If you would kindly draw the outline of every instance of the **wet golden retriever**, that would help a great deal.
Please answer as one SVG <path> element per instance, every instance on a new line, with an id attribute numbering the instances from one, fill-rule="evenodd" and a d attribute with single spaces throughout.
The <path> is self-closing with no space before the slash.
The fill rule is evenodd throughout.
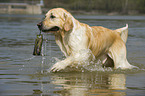
<path id="1" fill-rule="evenodd" d="M 114 67 L 115 69 L 119 68 L 123 69 L 132 68 L 133 66 L 129 64 L 126 58 L 126 43 L 128 35 L 128 25 L 125 27 L 119 29 L 113 30 L 109 29 L 99 26 L 90 26 L 86 24 L 82 23 L 81 23 L 72 16 L 69 12 L 62 8 L 55 8 L 48 11 L 49 12 L 45 15 L 45 19 L 41 22 L 36 25 L 44 32 L 50 32 L 54 33 L 56 42 L 66 57 L 67 58 L 63 60 L 58 62 L 52 66 L 51 71 L 54 72 L 59 71 L 64 69 L 68 66 L 74 67 L 79 66 L 84 66 L 88 64 L 90 62 L 96 60 L 100 60 L 103 66 L 107 66 Z"/>

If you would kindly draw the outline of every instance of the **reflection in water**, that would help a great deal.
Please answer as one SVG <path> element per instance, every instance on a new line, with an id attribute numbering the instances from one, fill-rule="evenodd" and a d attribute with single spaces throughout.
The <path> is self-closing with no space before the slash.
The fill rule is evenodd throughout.
<path id="1" fill-rule="evenodd" d="M 124 74 L 112 74 L 108 77 L 108 81 L 110 82 L 108 82 L 110 86 L 109 85 L 109 89 L 126 89 L 125 85 L 126 83 L 126 79 L 124 78 L 126 78 Z"/>
<path id="2" fill-rule="evenodd" d="M 46 81 L 42 81 L 41 84 L 41 89 L 39 90 L 33 90 L 34 92 L 34 94 L 46 94 L 50 93 L 51 89 L 49 88 L 48 87 L 47 83 L 49 83 L 53 84 L 54 89 L 56 89 L 57 90 L 52 90 L 52 94 L 58 94 L 64 96 L 83 96 L 94 95 L 98 95 L 102 96 L 102 95 L 106 96 L 107 95 L 120 96 L 124 96 L 127 94 L 124 92 L 118 90 L 124 90 L 127 88 L 125 87 L 126 81 L 126 77 L 124 74 L 102 73 L 89 72 L 85 73 L 73 72 L 75 73 L 57 73 L 53 74 L 52 72 L 51 77 L 51 81 L 50 82 Z M 36 77 L 40 79 L 45 77 L 46 76 L 46 77 L 51 74 L 49 73 L 50 74 L 44 74 L 46 75 L 40 73 L 41 74 L 37 74 L 33 75 L 31 79 Z"/>
<path id="3" fill-rule="evenodd" d="M 56 75 L 58 76 L 55 76 L 57 77 L 52 79 L 55 80 L 51 83 L 58 85 L 62 85 L 62 89 L 61 87 L 60 91 L 56 91 L 56 93 L 61 94 L 64 96 L 78 96 L 95 95 L 106 95 L 113 94 L 115 96 L 124 96 L 125 94 L 125 92 L 115 92 L 114 90 L 122 90 L 126 89 L 125 86 L 125 81 L 126 78 L 124 74 L 110 74 L 104 75 L 106 74 L 101 75 L 93 73 L 83 73 L 69 74 L 62 74 L 64 73 Z M 112 88 L 113 90 L 111 90 Z M 69 76 L 66 76 L 67 75 Z"/>

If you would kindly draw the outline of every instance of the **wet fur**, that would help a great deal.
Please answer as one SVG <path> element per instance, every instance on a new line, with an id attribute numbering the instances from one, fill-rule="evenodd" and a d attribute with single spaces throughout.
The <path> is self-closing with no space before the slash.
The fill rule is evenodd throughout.
<path id="1" fill-rule="evenodd" d="M 82 23 L 81 23 L 72 16 L 69 12 L 64 9 L 60 8 L 54 8 L 56 9 L 52 9 L 46 14 L 46 18 L 43 20 L 42 25 L 43 23 L 42 29 L 44 30 L 48 30 L 55 26 L 57 26 L 61 29 L 55 32 L 51 31 L 55 34 L 55 38 L 56 42 L 66 57 L 67 58 L 63 60 L 54 64 L 50 71 L 54 72 L 62 70 L 69 66 L 75 67 L 76 66 L 82 66 L 85 62 L 89 62 L 100 59 L 103 65 L 103 66 L 114 67 L 115 69 L 119 68 L 124 69 L 132 68 L 133 66 L 129 64 L 126 58 L 126 44 L 128 33 L 128 25 L 125 27 L 115 30 L 108 29 L 101 26 L 92 26 L 92 27 L 86 24 Z M 56 18 L 53 19 L 49 17 L 52 13 Z"/>

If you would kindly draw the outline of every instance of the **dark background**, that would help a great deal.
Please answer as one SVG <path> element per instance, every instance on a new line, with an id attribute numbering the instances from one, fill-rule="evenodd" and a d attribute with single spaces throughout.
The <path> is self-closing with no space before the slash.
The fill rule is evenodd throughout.
<path id="1" fill-rule="evenodd" d="M 42 9 L 44 14 L 45 13 L 50 9 L 53 8 L 60 7 L 64 8 L 72 12 L 80 14 L 84 13 L 85 14 L 107 14 L 114 15 L 118 14 L 127 15 L 132 15 L 145 14 L 145 0 L 43 0 L 44 5 Z M 41 1 L 39 0 L 0 0 L 0 3 L 22 3 L 37 4 Z"/>

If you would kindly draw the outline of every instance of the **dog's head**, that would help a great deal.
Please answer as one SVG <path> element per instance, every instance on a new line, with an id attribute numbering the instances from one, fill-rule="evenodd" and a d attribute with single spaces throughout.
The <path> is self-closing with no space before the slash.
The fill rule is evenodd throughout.
<path id="1" fill-rule="evenodd" d="M 45 17 L 43 21 L 37 24 L 38 28 L 44 32 L 58 32 L 62 30 L 67 31 L 71 30 L 73 28 L 72 15 L 64 9 L 62 8 L 54 8 L 56 9 L 52 9 L 46 13 Z"/>

